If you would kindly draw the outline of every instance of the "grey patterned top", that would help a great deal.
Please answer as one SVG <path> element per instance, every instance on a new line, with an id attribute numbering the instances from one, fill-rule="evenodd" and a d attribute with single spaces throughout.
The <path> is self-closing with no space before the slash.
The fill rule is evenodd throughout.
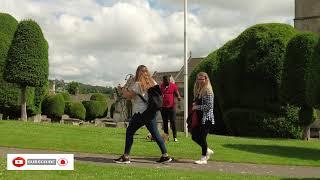
<path id="1" fill-rule="evenodd" d="M 214 115 L 213 111 L 214 105 L 214 96 L 213 94 L 210 94 L 203 96 L 201 99 L 202 104 L 201 105 L 197 105 L 195 106 L 197 110 L 199 110 L 203 112 L 202 123 L 203 124 L 207 123 L 206 122 L 206 121 L 210 121 L 213 125 L 215 123 L 214 120 Z"/>

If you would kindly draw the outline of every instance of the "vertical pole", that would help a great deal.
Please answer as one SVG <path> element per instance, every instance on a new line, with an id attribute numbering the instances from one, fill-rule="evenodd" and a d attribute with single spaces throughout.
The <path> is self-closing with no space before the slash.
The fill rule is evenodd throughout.
<path id="1" fill-rule="evenodd" d="M 187 48 L 187 0 L 184 0 L 184 130 L 187 138 L 188 134 L 187 125 L 188 107 L 188 65 Z"/>

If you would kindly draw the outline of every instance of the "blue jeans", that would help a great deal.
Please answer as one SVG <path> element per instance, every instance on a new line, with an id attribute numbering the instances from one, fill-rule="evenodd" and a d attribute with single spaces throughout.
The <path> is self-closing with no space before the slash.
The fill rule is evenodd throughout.
<path id="1" fill-rule="evenodd" d="M 155 139 L 158 145 L 161 150 L 162 154 L 168 153 L 167 152 L 164 142 L 158 130 L 157 126 L 156 117 L 156 112 L 154 115 L 151 121 L 145 121 L 141 118 L 141 114 L 139 112 L 138 114 L 134 114 L 130 121 L 129 120 L 129 125 L 126 130 L 126 136 L 125 151 L 124 153 L 128 155 L 130 154 L 131 149 L 133 142 L 133 137 L 136 131 L 144 125 L 146 126 L 148 130 Z"/>

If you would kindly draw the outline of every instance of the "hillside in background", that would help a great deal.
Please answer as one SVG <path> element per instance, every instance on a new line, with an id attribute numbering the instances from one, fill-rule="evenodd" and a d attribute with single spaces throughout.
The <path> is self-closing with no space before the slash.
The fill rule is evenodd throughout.
<path id="1" fill-rule="evenodd" d="M 92 93 L 97 93 L 112 94 L 113 88 L 114 87 L 108 86 L 105 87 L 101 86 L 95 86 L 87 84 L 85 84 L 78 82 L 80 87 L 79 89 L 79 93 L 83 94 Z M 62 92 L 66 91 L 67 87 L 69 82 L 65 82 L 64 80 L 59 80 L 55 79 L 57 80 L 48 80 L 50 81 L 50 87 L 52 87 L 53 81 L 55 81 L 55 84 L 56 92 Z"/>

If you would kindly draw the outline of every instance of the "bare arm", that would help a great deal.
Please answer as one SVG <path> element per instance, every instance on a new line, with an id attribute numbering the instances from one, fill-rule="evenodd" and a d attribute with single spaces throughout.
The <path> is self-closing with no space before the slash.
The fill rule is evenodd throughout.
<path id="1" fill-rule="evenodd" d="M 176 86 L 175 90 L 175 94 L 180 102 L 181 99 L 181 95 L 177 86 Z"/>
<path id="2" fill-rule="evenodd" d="M 118 89 L 122 94 L 122 96 L 129 100 L 133 99 L 136 95 L 136 93 L 131 90 L 126 89 L 121 87 L 118 87 Z"/>

